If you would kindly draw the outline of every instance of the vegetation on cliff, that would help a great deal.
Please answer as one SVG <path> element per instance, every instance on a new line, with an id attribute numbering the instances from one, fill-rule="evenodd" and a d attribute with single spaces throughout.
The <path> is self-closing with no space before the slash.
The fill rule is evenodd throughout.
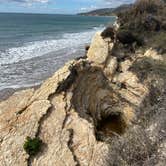
<path id="1" fill-rule="evenodd" d="M 23 146 L 24 150 L 30 155 L 35 155 L 39 152 L 41 148 L 42 142 L 39 138 L 33 138 L 33 139 L 29 137 L 28 136 Z"/>
<path id="2" fill-rule="evenodd" d="M 160 0 L 138 0 L 138 1 L 125 11 L 126 12 L 122 11 L 117 13 L 118 18 L 117 23 L 118 21 L 119 27 L 116 31 L 113 27 L 109 27 L 105 29 L 102 33 L 103 38 L 110 37 L 114 40 L 116 44 L 120 43 L 130 45 L 136 44 L 138 46 L 143 46 L 143 48 L 147 47 L 145 48 L 151 47 L 155 49 L 161 53 L 165 53 L 166 51 L 165 47 L 166 39 L 166 4 L 164 1 Z"/>
<path id="3" fill-rule="evenodd" d="M 123 31 L 126 30 L 133 33 L 134 35 L 138 36 L 143 39 L 145 43 L 148 47 L 152 47 L 161 51 L 161 52 L 165 52 L 166 34 L 166 4 L 164 1 L 160 0 L 138 0 L 132 7 L 124 12 L 120 12 L 116 15 L 118 15 L 118 23 L 120 24 L 120 28 L 119 31 Z"/>

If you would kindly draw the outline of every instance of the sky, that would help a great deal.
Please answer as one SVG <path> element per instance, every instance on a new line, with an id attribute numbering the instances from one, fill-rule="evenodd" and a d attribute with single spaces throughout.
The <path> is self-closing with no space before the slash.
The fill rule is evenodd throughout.
<path id="1" fill-rule="evenodd" d="M 73 14 L 81 12 L 84 12 L 97 9 L 100 8 L 113 8 L 118 6 L 122 4 L 129 4 L 134 2 L 136 0 L 0 0 L 0 12 L 8 12 L 27 13 L 43 13 L 58 14 L 56 13 L 63 14 Z"/>

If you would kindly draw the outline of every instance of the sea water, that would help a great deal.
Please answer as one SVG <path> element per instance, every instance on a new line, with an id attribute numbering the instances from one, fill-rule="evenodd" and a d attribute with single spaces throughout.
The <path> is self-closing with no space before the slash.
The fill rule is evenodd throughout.
<path id="1" fill-rule="evenodd" d="M 26 87 L 35 85 L 39 84 L 44 80 L 50 76 L 59 68 L 64 65 L 64 63 L 74 58 L 82 56 L 85 54 L 84 48 L 86 44 L 89 44 L 95 32 L 101 30 L 106 26 L 111 23 L 115 22 L 115 17 L 100 17 L 69 15 L 27 14 L 1 13 L 0 16 L 0 90 L 7 88 L 15 88 Z"/>

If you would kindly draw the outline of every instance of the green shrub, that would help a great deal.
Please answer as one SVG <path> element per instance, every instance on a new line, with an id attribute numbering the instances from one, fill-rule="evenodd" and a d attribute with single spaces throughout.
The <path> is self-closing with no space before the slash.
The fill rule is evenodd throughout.
<path id="1" fill-rule="evenodd" d="M 35 155 L 39 152 L 41 148 L 42 142 L 39 138 L 33 138 L 27 137 L 25 142 L 23 146 L 24 150 L 30 155 Z"/>
<path id="2" fill-rule="evenodd" d="M 115 31 L 113 27 L 107 27 L 101 34 L 102 37 L 105 38 L 110 37 L 113 41 L 115 38 Z"/>

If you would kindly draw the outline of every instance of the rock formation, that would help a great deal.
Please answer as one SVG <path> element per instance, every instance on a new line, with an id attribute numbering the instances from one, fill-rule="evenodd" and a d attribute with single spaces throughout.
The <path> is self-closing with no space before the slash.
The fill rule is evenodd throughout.
<path id="1" fill-rule="evenodd" d="M 132 165 L 140 155 L 138 166 L 143 164 L 149 165 L 155 161 L 156 165 L 164 165 L 166 157 L 165 149 L 166 145 L 164 137 L 161 133 L 165 131 L 165 117 L 163 116 L 165 111 L 165 96 L 166 90 L 165 85 L 166 81 L 165 72 L 166 71 L 165 64 L 166 60 L 164 55 L 159 55 L 155 50 L 150 49 L 143 53 L 137 52 L 131 57 L 119 62 L 112 52 L 114 45 L 109 38 L 103 39 L 98 31 L 93 39 L 87 54 L 87 59 L 74 60 L 67 63 L 64 67 L 60 69 L 50 78 L 43 83 L 37 90 L 29 89 L 17 92 L 8 99 L 0 103 L 0 166 L 22 166 L 26 165 L 39 166 L 39 165 L 46 166 L 66 166 L 64 165 L 72 166 L 76 165 L 87 166 Z M 23 146 L 27 136 L 32 137 L 39 137 L 44 143 L 40 152 L 35 156 L 30 156 L 24 151 Z M 159 132 L 161 137 L 156 149 L 151 149 L 158 139 Z M 130 153 L 127 148 L 131 148 Z M 131 149 L 136 149 L 137 153 Z M 154 111 L 158 111 L 156 115 Z"/>

